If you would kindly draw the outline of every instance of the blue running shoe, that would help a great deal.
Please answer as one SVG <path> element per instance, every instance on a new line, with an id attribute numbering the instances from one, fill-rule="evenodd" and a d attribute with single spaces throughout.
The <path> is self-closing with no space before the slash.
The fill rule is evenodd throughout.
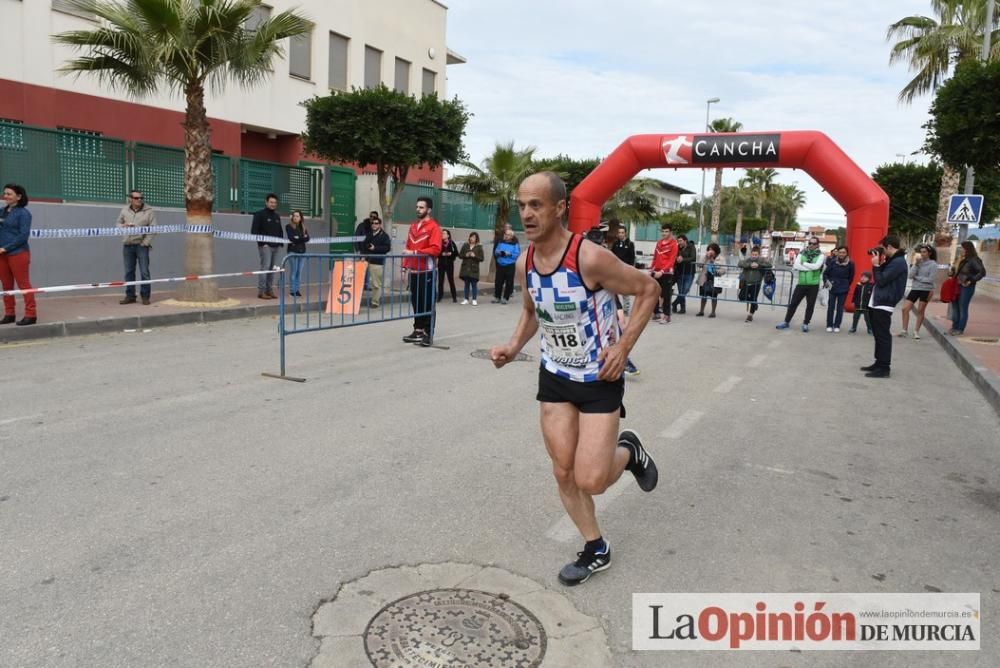
<path id="1" fill-rule="evenodd" d="M 774 327 L 778 330 L 784 330 L 789 328 L 789 324 L 786 322 L 782 322 Z"/>

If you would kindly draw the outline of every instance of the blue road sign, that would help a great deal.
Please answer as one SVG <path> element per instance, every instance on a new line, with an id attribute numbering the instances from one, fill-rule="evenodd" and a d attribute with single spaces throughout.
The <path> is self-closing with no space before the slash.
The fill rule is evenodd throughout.
<path id="1" fill-rule="evenodd" d="M 948 212 L 948 222 L 955 224 L 977 224 L 980 222 L 984 198 L 984 195 L 957 194 L 950 197 Z"/>

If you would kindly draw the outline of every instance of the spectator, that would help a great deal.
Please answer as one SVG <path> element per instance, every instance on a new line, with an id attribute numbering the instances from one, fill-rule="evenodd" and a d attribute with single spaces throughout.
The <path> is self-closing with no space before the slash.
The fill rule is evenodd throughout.
<path id="1" fill-rule="evenodd" d="M 919 340 L 920 336 L 919 332 L 925 317 L 925 312 L 934 288 L 934 282 L 937 272 L 937 257 L 935 249 L 931 246 L 926 244 L 922 244 L 917 247 L 917 253 L 914 264 L 910 268 L 909 276 L 912 282 L 910 291 L 905 298 L 902 309 L 902 330 L 899 335 L 902 339 L 908 336 L 909 314 L 916 304 L 916 319 L 913 338 Z"/>
<path id="2" fill-rule="evenodd" d="M 284 239 L 280 216 L 277 211 L 278 201 L 277 195 L 270 193 L 265 197 L 265 207 L 254 214 L 251 227 L 251 234 Z M 260 271 L 269 271 L 279 265 L 281 253 L 280 248 L 282 243 L 275 241 L 258 241 L 259 265 Z M 276 299 L 273 289 L 274 273 L 267 273 L 258 275 L 258 299 Z"/>
<path id="3" fill-rule="evenodd" d="M 839 333 L 842 322 L 847 296 L 854 277 L 855 267 L 849 256 L 849 249 L 845 246 L 838 246 L 825 264 L 825 280 L 829 289 L 829 297 L 827 307 L 827 323 L 826 331 Z"/>
<path id="4" fill-rule="evenodd" d="M 974 244 L 970 241 L 961 242 L 960 257 L 957 274 L 960 290 L 958 302 L 958 318 L 953 324 L 953 328 L 949 333 L 955 337 L 963 334 L 968 321 L 970 303 L 975 293 L 976 285 L 986 274 L 984 265 L 975 248 Z"/>
<path id="5" fill-rule="evenodd" d="M 377 215 L 370 221 L 370 229 L 363 244 L 362 254 L 369 265 L 366 276 L 370 277 L 370 285 L 371 293 L 369 299 L 369 308 L 379 308 L 383 295 L 384 271 L 385 255 L 391 251 L 391 239 L 389 235 L 383 228 L 383 223 Z"/>
<path id="6" fill-rule="evenodd" d="M 616 238 L 610 249 L 615 256 L 626 265 L 634 267 L 636 259 L 635 246 L 633 241 L 629 239 L 625 227 L 619 224 L 616 233 Z M 623 295 L 620 300 L 625 316 L 631 312 L 632 298 L 630 295 Z"/>
<path id="7" fill-rule="evenodd" d="M 520 248 L 512 229 L 509 225 L 505 230 L 503 240 L 495 246 L 494 253 L 496 260 L 496 276 L 493 303 L 507 304 L 513 291 L 516 261 L 520 253 Z"/>
<path id="8" fill-rule="evenodd" d="M 870 301 L 870 319 L 875 342 L 874 364 L 860 368 L 866 372 L 866 377 L 883 378 L 890 376 L 892 346 L 891 321 L 895 305 L 903 298 L 907 280 L 907 268 L 905 256 L 898 237 L 894 235 L 888 235 L 881 240 L 879 247 L 872 251 L 874 287 Z"/>
<path id="9" fill-rule="evenodd" d="M 871 272 L 866 271 L 861 274 L 858 284 L 855 287 L 852 299 L 854 309 L 852 326 L 849 333 L 856 333 L 858 323 L 860 318 L 864 316 L 867 332 L 870 336 L 873 333 L 869 314 L 869 304 L 873 288 L 872 277 Z"/>
<path id="10" fill-rule="evenodd" d="M 677 283 L 677 296 L 672 305 L 673 313 L 686 314 L 686 297 L 695 278 L 697 260 L 695 246 L 691 244 L 686 235 L 677 235 L 678 255 L 675 265 L 675 276 Z"/>
<path id="11" fill-rule="evenodd" d="M 287 267 L 289 274 L 289 284 L 290 296 L 301 297 L 300 288 L 300 279 L 303 260 L 299 255 L 306 253 L 306 244 L 310 238 L 308 231 L 304 225 L 304 216 L 300 210 L 294 210 L 291 214 L 289 223 L 285 229 L 289 242 L 287 250 L 289 260 Z"/>
<path id="12" fill-rule="evenodd" d="M 660 285 L 662 306 L 658 308 L 660 315 L 658 321 L 661 324 L 671 323 L 671 314 L 672 291 L 674 280 L 674 269 L 678 253 L 678 242 L 673 237 L 672 228 L 667 222 L 661 225 L 661 239 L 656 243 L 650 269 L 650 274 Z"/>
<path id="13" fill-rule="evenodd" d="M 438 268 L 437 301 L 440 302 L 443 295 L 444 279 L 447 277 L 453 302 L 457 302 L 454 274 L 454 265 L 455 259 L 458 254 L 458 249 L 452 238 L 449 230 L 442 229 L 442 248 Z"/>
<path id="14" fill-rule="evenodd" d="M 0 283 L 5 291 L 13 290 L 16 282 L 18 290 L 32 290 L 29 273 L 31 253 L 28 242 L 32 220 L 31 212 L 27 209 L 29 198 L 24 188 L 18 184 L 9 183 L 3 187 L 4 208 L 0 212 Z M 36 300 L 33 293 L 23 295 L 25 309 L 23 319 L 16 321 L 16 325 L 23 326 L 36 324 L 37 320 Z M 5 315 L 0 324 L 14 323 L 16 319 L 16 308 L 15 296 L 4 296 Z"/>
<path id="15" fill-rule="evenodd" d="M 371 211 L 368 217 L 359 220 L 354 232 L 356 238 L 360 237 L 362 238 L 354 242 L 355 252 L 359 254 L 364 254 L 367 238 L 371 231 L 373 222 L 380 219 L 378 211 Z"/>
<path id="16" fill-rule="evenodd" d="M 477 305 L 478 285 L 480 274 L 480 265 L 484 260 L 484 253 L 478 233 L 472 232 L 469 236 L 468 240 L 462 247 L 459 254 L 462 260 L 459 275 L 464 283 L 464 298 L 462 305 L 469 304 L 471 295 L 471 302 L 473 306 Z"/>
<path id="17" fill-rule="evenodd" d="M 141 281 L 150 281 L 149 256 L 153 234 L 142 234 L 125 236 L 123 242 L 123 255 L 125 272 L 124 281 L 131 282 L 136 280 L 136 264 L 138 264 Z M 153 209 L 145 205 L 143 193 L 137 189 L 129 192 L 129 203 L 121 210 L 116 223 L 119 228 L 138 227 L 152 227 L 156 225 L 156 217 Z M 118 303 L 123 304 L 136 303 L 136 290 L 134 285 L 127 285 L 125 292 L 125 297 Z M 139 294 L 143 305 L 150 305 L 151 285 L 147 283 L 140 286 Z"/>
<path id="18" fill-rule="evenodd" d="M 715 278 L 724 275 L 726 271 L 723 265 L 716 264 L 716 260 L 721 253 L 721 248 L 717 243 L 711 242 L 707 247 L 704 263 L 697 281 L 701 298 L 700 303 L 701 307 L 696 316 L 703 317 L 708 298 L 712 301 L 711 311 L 709 317 L 716 318 L 717 298 L 723 289 L 714 287 Z"/>
<path id="19" fill-rule="evenodd" d="M 432 216 L 433 201 L 429 196 L 419 196 L 416 203 L 417 220 L 410 225 L 404 254 L 417 256 L 402 258 L 403 272 L 408 273 L 411 306 L 415 316 L 413 332 L 402 338 L 404 342 L 417 344 L 424 347 L 433 346 L 433 330 L 435 303 L 433 296 L 433 278 L 434 264 L 441 252 L 442 238 L 440 226 Z"/>
<path id="20" fill-rule="evenodd" d="M 762 285 L 765 271 L 772 267 L 771 263 L 760 256 L 760 246 L 753 246 L 748 257 L 740 260 L 739 265 L 741 272 L 739 292 L 739 301 L 748 302 L 747 308 L 748 312 L 745 322 L 753 322 L 753 316 L 758 309 L 758 298 Z"/>
<path id="21" fill-rule="evenodd" d="M 800 253 L 795 254 L 793 266 L 793 271 L 798 271 L 798 283 L 795 287 L 783 322 L 778 324 L 775 328 L 781 330 L 788 329 L 796 311 L 803 298 L 807 301 L 805 317 L 801 328 L 804 333 L 809 331 L 809 326 L 814 310 L 818 294 L 825 259 L 819 247 L 819 238 L 813 237 L 808 240 L 807 248 Z"/>

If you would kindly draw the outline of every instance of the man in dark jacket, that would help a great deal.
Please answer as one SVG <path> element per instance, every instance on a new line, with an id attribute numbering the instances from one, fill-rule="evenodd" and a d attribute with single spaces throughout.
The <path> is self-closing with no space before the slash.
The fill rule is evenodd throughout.
<path id="1" fill-rule="evenodd" d="M 620 260 L 629 266 L 635 266 L 636 255 L 634 242 L 629 239 L 625 227 L 620 225 L 617 230 L 616 235 L 616 239 L 610 249 L 615 256 Z M 623 310 L 626 316 L 630 314 L 632 302 L 631 295 L 626 295 L 621 300 Z"/>
<path id="2" fill-rule="evenodd" d="M 672 305 L 673 312 L 682 314 L 686 313 L 686 296 L 692 285 L 696 271 L 696 247 L 688 241 L 686 235 L 678 235 L 677 239 L 678 245 L 678 256 L 675 265 L 675 274 L 677 282 L 677 296 Z"/>
<path id="3" fill-rule="evenodd" d="M 277 194 L 269 193 L 265 199 L 265 207 L 254 214 L 252 219 L 251 234 L 284 239 L 284 231 L 281 224 L 280 216 L 277 211 L 278 199 Z M 261 271 L 267 271 L 279 265 L 281 257 L 281 248 L 282 242 L 258 241 L 259 267 Z M 276 299 L 273 290 L 274 273 L 258 274 L 258 298 L 263 299 Z"/>
<path id="4" fill-rule="evenodd" d="M 383 274 L 385 255 L 391 250 L 391 240 L 389 236 L 382 228 L 382 222 L 377 218 L 370 220 L 371 228 L 363 243 L 362 253 L 368 263 L 368 276 L 370 276 L 371 294 L 369 300 L 369 308 L 379 308 L 383 293 Z"/>
<path id="5" fill-rule="evenodd" d="M 888 235 L 880 241 L 880 247 L 872 251 L 874 287 L 870 303 L 870 319 L 875 341 L 874 364 L 860 368 L 866 372 L 866 377 L 883 378 L 890 376 L 892 345 L 892 338 L 890 330 L 892 317 L 895 306 L 903 298 L 908 275 L 908 266 L 898 236 Z"/>

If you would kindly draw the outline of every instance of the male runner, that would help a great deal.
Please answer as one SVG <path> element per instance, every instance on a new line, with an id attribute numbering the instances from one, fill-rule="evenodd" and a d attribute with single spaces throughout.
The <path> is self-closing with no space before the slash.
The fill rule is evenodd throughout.
<path id="1" fill-rule="evenodd" d="M 602 494 L 628 469 L 643 491 L 652 491 L 657 482 L 657 468 L 632 429 L 618 433 L 624 390 L 623 371 L 630 351 L 650 318 L 659 295 L 659 287 L 650 276 L 624 264 L 608 250 L 568 231 L 564 225 L 567 202 L 565 183 L 553 172 L 541 172 L 525 179 L 519 189 L 517 201 L 526 237 L 532 245 L 518 260 L 516 273 L 523 295 L 521 316 L 508 344 L 492 347 L 490 356 L 497 369 L 510 362 L 541 327 L 541 360 L 538 395 L 542 431 L 563 505 L 586 542 L 576 561 L 563 567 L 558 580 L 568 586 L 584 583 L 593 573 L 610 567 L 611 551 L 596 522 L 593 495 Z M 635 295 L 631 317 L 624 331 L 619 328 L 615 306 L 615 295 Z"/>

